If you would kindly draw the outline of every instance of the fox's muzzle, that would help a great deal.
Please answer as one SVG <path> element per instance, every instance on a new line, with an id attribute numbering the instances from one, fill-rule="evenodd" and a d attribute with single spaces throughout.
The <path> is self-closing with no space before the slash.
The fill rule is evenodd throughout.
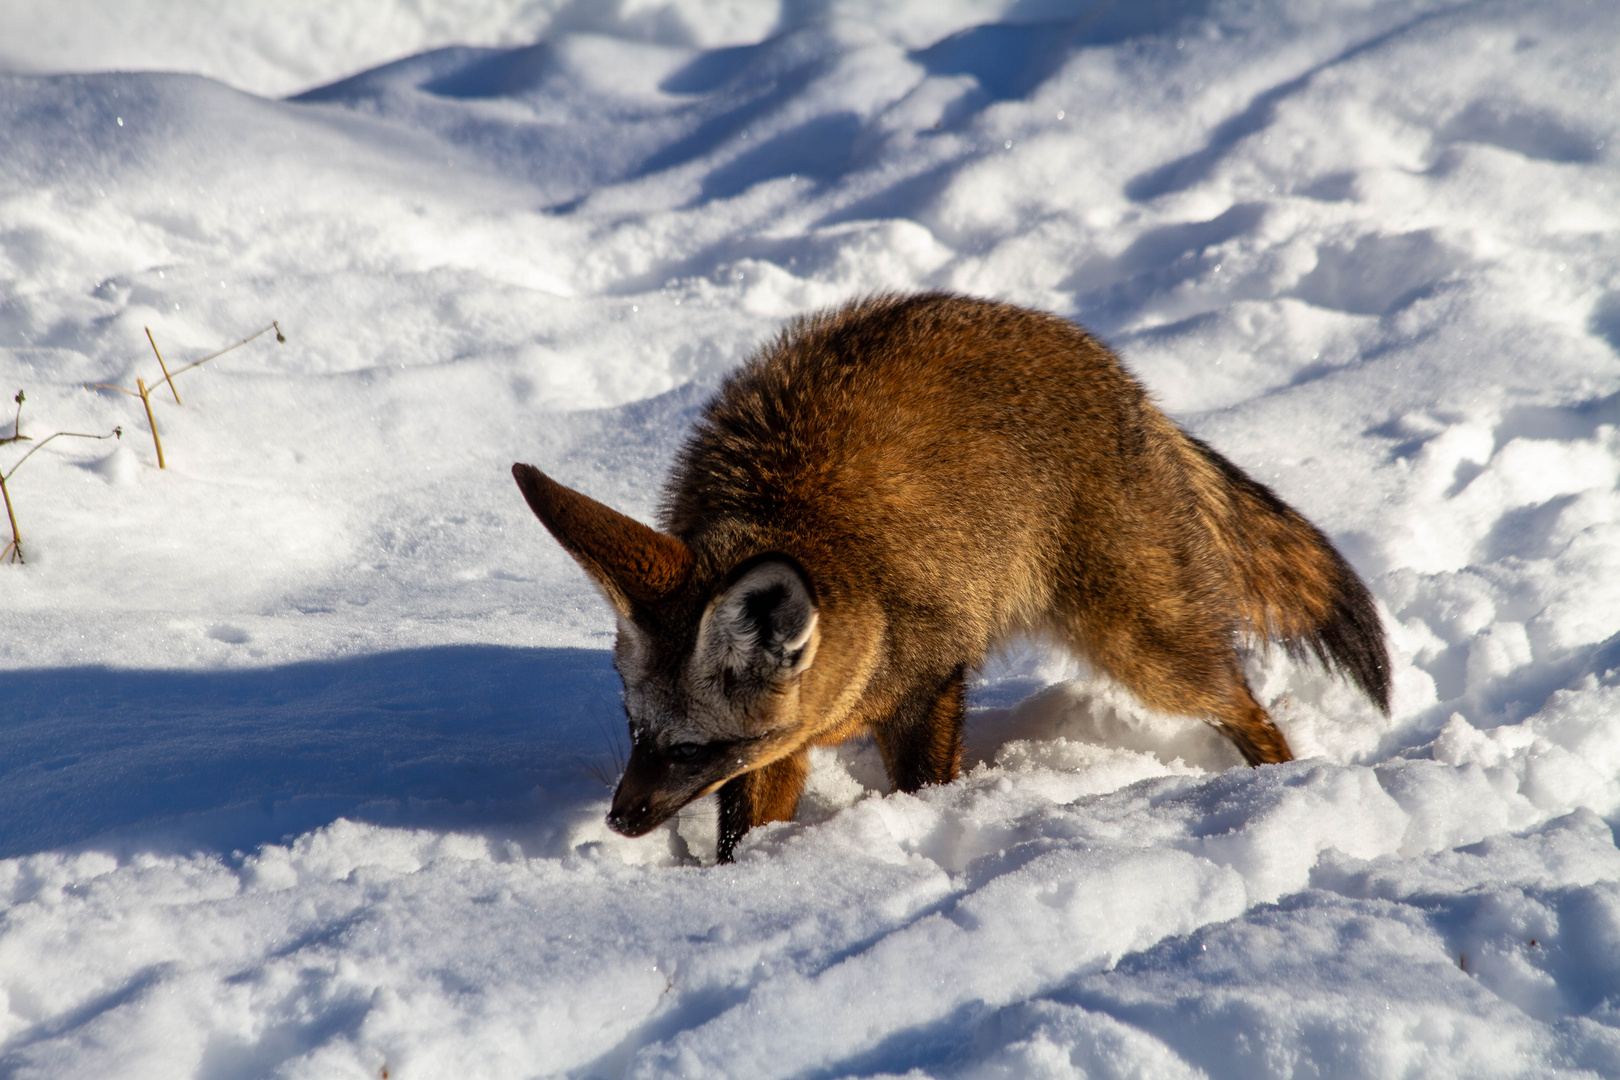
<path id="1" fill-rule="evenodd" d="M 665 753 L 651 747 L 651 739 L 634 744 L 623 776 L 619 782 L 606 821 L 612 830 L 629 837 L 638 837 L 654 829 L 697 798 L 716 789 L 740 771 L 746 771 L 747 755 L 739 751 L 736 744 L 711 743 L 709 752 L 696 758 L 673 760 Z"/>
<path id="2" fill-rule="evenodd" d="M 606 821 L 612 830 L 628 837 L 642 836 L 661 824 L 702 793 L 707 785 L 674 775 L 677 771 L 665 756 L 637 745 L 633 748 L 623 776 L 619 782 Z"/>

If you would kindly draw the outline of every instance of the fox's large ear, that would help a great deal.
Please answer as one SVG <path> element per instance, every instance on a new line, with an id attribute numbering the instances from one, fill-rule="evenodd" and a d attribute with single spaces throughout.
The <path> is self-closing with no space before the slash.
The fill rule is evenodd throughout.
<path id="1" fill-rule="evenodd" d="M 819 640 L 817 607 L 811 585 L 801 568 L 788 557 L 772 554 L 750 560 L 733 572 L 733 582 L 710 603 L 700 622 L 695 660 L 705 672 L 734 682 L 739 679 L 773 685 L 807 669 L 813 661 Z"/>
<path id="2" fill-rule="evenodd" d="M 679 589 L 689 577 L 695 559 L 690 549 L 680 540 L 651 528 L 553 480 L 531 465 L 519 463 L 512 465 L 513 475 L 531 509 L 557 540 L 572 555 L 603 590 L 620 615 L 630 616 L 632 601 L 653 604 Z"/>

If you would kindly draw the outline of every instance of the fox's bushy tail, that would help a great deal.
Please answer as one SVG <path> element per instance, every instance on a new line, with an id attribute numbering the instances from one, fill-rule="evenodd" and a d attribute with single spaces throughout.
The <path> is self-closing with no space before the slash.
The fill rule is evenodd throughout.
<path id="1" fill-rule="evenodd" d="M 1353 680 L 1387 715 L 1390 705 L 1390 666 L 1384 632 L 1373 598 L 1360 578 L 1321 532 L 1277 496 L 1203 442 L 1187 436 L 1186 464 L 1195 478 L 1200 514 L 1230 564 L 1244 620 L 1255 635 L 1278 640 L 1290 656 L 1302 659 L 1308 654 Z"/>

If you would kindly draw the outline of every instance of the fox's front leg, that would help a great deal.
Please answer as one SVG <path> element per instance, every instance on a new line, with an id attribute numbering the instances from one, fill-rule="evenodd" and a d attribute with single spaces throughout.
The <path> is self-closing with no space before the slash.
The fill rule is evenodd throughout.
<path id="1" fill-rule="evenodd" d="M 718 863 L 732 862 L 735 847 L 749 828 L 770 822 L 792 820 L 808 774 L 808 751 L 802 749 L 763 767 L 738 776 L 724 784 L 719 791 L 719 824 Z"/>
<path id="2" fill-rule="evenodd" d="M 891 717 L 873 727 L 873 733 L 895 791 L 913 792 L 925 785 L 949 783 L 959 775 L 965 714 L 965 667 L 958 667 L 940 683 L 927 683 L 907 697 Z"/>

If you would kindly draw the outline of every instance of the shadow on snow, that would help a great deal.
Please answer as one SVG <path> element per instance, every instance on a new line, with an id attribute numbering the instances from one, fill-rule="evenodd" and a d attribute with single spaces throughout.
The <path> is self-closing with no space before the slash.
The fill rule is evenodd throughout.
<path id="1" fill-rule="evenodd" d="M 390 824 L 475 828 L 574 816 L 605 796 L 615 738 L 623 740 L 618 681 L 605 651 L 452 646 L 254 670 L 195 672 L 78 668 L 12 672 L 5 676 L 7 708 L 0 722 L 0 858 L 120 836 L 169 850 L 248 848 L 325 824 L 339 815 Z"/>

